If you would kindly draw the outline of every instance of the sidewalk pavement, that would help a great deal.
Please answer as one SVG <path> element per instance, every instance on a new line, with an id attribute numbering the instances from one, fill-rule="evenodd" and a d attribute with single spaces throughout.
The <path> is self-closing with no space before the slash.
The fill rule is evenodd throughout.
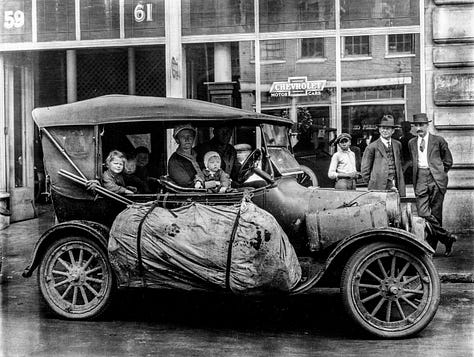
<path id="1" fill-rule="evenodd" d="M 444 257 L 444 244 L 438 244 L 437 250 L 434 256 L 434 263 L 440 276 L 441 282 L 446 283 L 474 283 L 474 231 L 468 232 L 457 233 L 458 237 L 458 241 L 454 243 L 452 255 L 448 257 Z M 20 245 L 28 245 L 32 248 L 42 233 L 47 229 L 54 224 L 54 216 L 50 205 L 38 206 L 38 218 L 12 224 L 4 230 L 0 230 L 0 259 L 5 259 L 9 252 L 16 251 L 16 247 L 7 247 L 12 242 L 16 242 Z M 0 282 L 2 272 L 0 269 Z M 2 265 L 0 260 L 0 267 Z"/>
<path id="2" fill-rule="evenodd" d="M 442 282 L 455 282 L 457 283 L 474 282 L 474 232 L 470 232 L 468 233 L 457 233 L 458 241 L 454 243 L 452 255 L 448 257 L 444 257 L 444 245 L 440 243 L 438 245 L 437 250 L 434 256 L 434 263 L 439 273 Z"/>

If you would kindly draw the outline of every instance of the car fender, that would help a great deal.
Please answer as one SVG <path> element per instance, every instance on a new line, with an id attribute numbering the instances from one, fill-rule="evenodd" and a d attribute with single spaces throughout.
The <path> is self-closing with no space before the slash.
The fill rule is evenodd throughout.
<path id="1" fill-rule="evenodd" d="M 347 237 L 337 243 L 327 256 L 326 260 L 317 273 L 302 284 L 297 286 L 292 292 L 292 294 L 298 294 L 306 292 L 315 286 L 321 279 L 324 276 L 331 271 L 336 271 L 343 268 L 350 255 L 362 246 L 373 242 L 380 241 L 396 242 L 406 246 L 413 251 L 431 256 L 434 254 L 434 250 L 426 241 L 418 239 L 414 234 L 398 228 L 385 227 L 385 228 L 368 229 Z"/>
<path id="2" fill-rule="evenodd" d="M 108 238 L 109 234 L 109 228 L 106 226 L 96 222 L 81 220 L 72 220 L 55 225 L 42 234 L 36 243 L 30 260 L 30 264 L 26 267 L 22 274 L 25 278 L 30 277 L 38 265 L 44 253 L 51 244 L 58 239 L 67 235 L 79 235 L 86 236 L 94 240 L 103 247 L 107 249 Z"/>

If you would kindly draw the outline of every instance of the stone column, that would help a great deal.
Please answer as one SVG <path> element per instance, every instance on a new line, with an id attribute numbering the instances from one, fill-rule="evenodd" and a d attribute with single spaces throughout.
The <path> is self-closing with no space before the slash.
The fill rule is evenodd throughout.
<path id="1" fill-rule="evenodd" d="M 66 63 L 67 75 L 67 103 L 77 102 L 77 71 L 76 54 L 76 50 L 67 50 L 66 53 L 67 65 Z"/>
<path id="2" fill-rule="evenodd" d="M 232 97 L 235 82 L 232 82 L 231 48 L 231 43 L 214 43 L 214 82 L 208 82 L 204 83 L 208 86 L 210 97 L 212 102 L 228 106 L 232 106 L 233 102 Z"/>

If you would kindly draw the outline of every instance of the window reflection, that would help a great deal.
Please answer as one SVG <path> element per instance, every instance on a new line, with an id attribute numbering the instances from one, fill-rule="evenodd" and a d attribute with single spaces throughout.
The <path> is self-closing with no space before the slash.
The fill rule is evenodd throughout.
<path id="1" fill-rule="evenodd" d="M 370 46 L 370 36 L 350 36 L 348 37 L 344 37 L 344 56 L 362 56 L 369 57 L 371 53 Z"/>
<path id="2" fill-rule="evenodd" d="M 300 40 L 300 54 L 299 58 L 304 59 L 324 58 L 325 53 L 324 48 L 324 38 L 305 38 Z"/>
<path id="3" fill-rule="evenodd" d="M 182 23 L 183 35 L 221 34 L 230 33 L 242 33 L 254 31 L 254 7 L 253 0 L 241 0 L 237 1 L 231 0 L 182 0 Z"/>
<path id="4" fill-rule="evenodd" d="M 81 0 L 81 39 L 85 40 L 90 39 L 119 38 L 120 27 L 119 8 L 119 2 L 111 0 Z"/>
<path id="5" fill-rule="evenodd" d="M 341 0 L 340 4 L 341 27 L 346 28 L 380 27 L 387 26 L 402 26 L 419 24 L 419 0 Z"/>
<path id="6" fill-rule="evenodd" d="M 295 1 L 273 0 L 259 0 L 260 24 L 260 31 L 264 32 L 281 31 L 307 30 L 324 29 L 335 29 L 334 14 L 334 1 L 330 0 L 305 0 Z"/>

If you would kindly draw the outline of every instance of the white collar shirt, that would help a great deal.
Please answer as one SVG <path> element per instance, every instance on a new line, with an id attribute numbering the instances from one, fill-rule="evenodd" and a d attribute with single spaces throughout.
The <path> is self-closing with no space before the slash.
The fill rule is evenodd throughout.
<path id="1" fill-rule="evenodd" d="M 428 142 L 429 134 L 426 134 L 423 138 L 424 140 L 424 149 L 422 152 L 420 149 L 422 138 L 422 137 L 418 136 L 417 139 L 418 160 L 418 168 L 429 168 L 427 155 L 428 149 Z"/>
<path id="2" fill-rule="evenodd" d="M 349 149 L 346 151 L 341 150 L 338 146 L 338 151 L 333 154 L 328 172 L 328 177 L 332 179 L 337 179 L 339 174 L 348 174 L 356 172 L 355 154 Z"/>
<path id="3" fill-rule="evenodd" d="M 391 140 L 383 139 L 385 138 L 381 137 L 380 138 L 382 142 L 385 146 L 387 148 L 389 147 L 389 143 L 391 146 Z"/>

